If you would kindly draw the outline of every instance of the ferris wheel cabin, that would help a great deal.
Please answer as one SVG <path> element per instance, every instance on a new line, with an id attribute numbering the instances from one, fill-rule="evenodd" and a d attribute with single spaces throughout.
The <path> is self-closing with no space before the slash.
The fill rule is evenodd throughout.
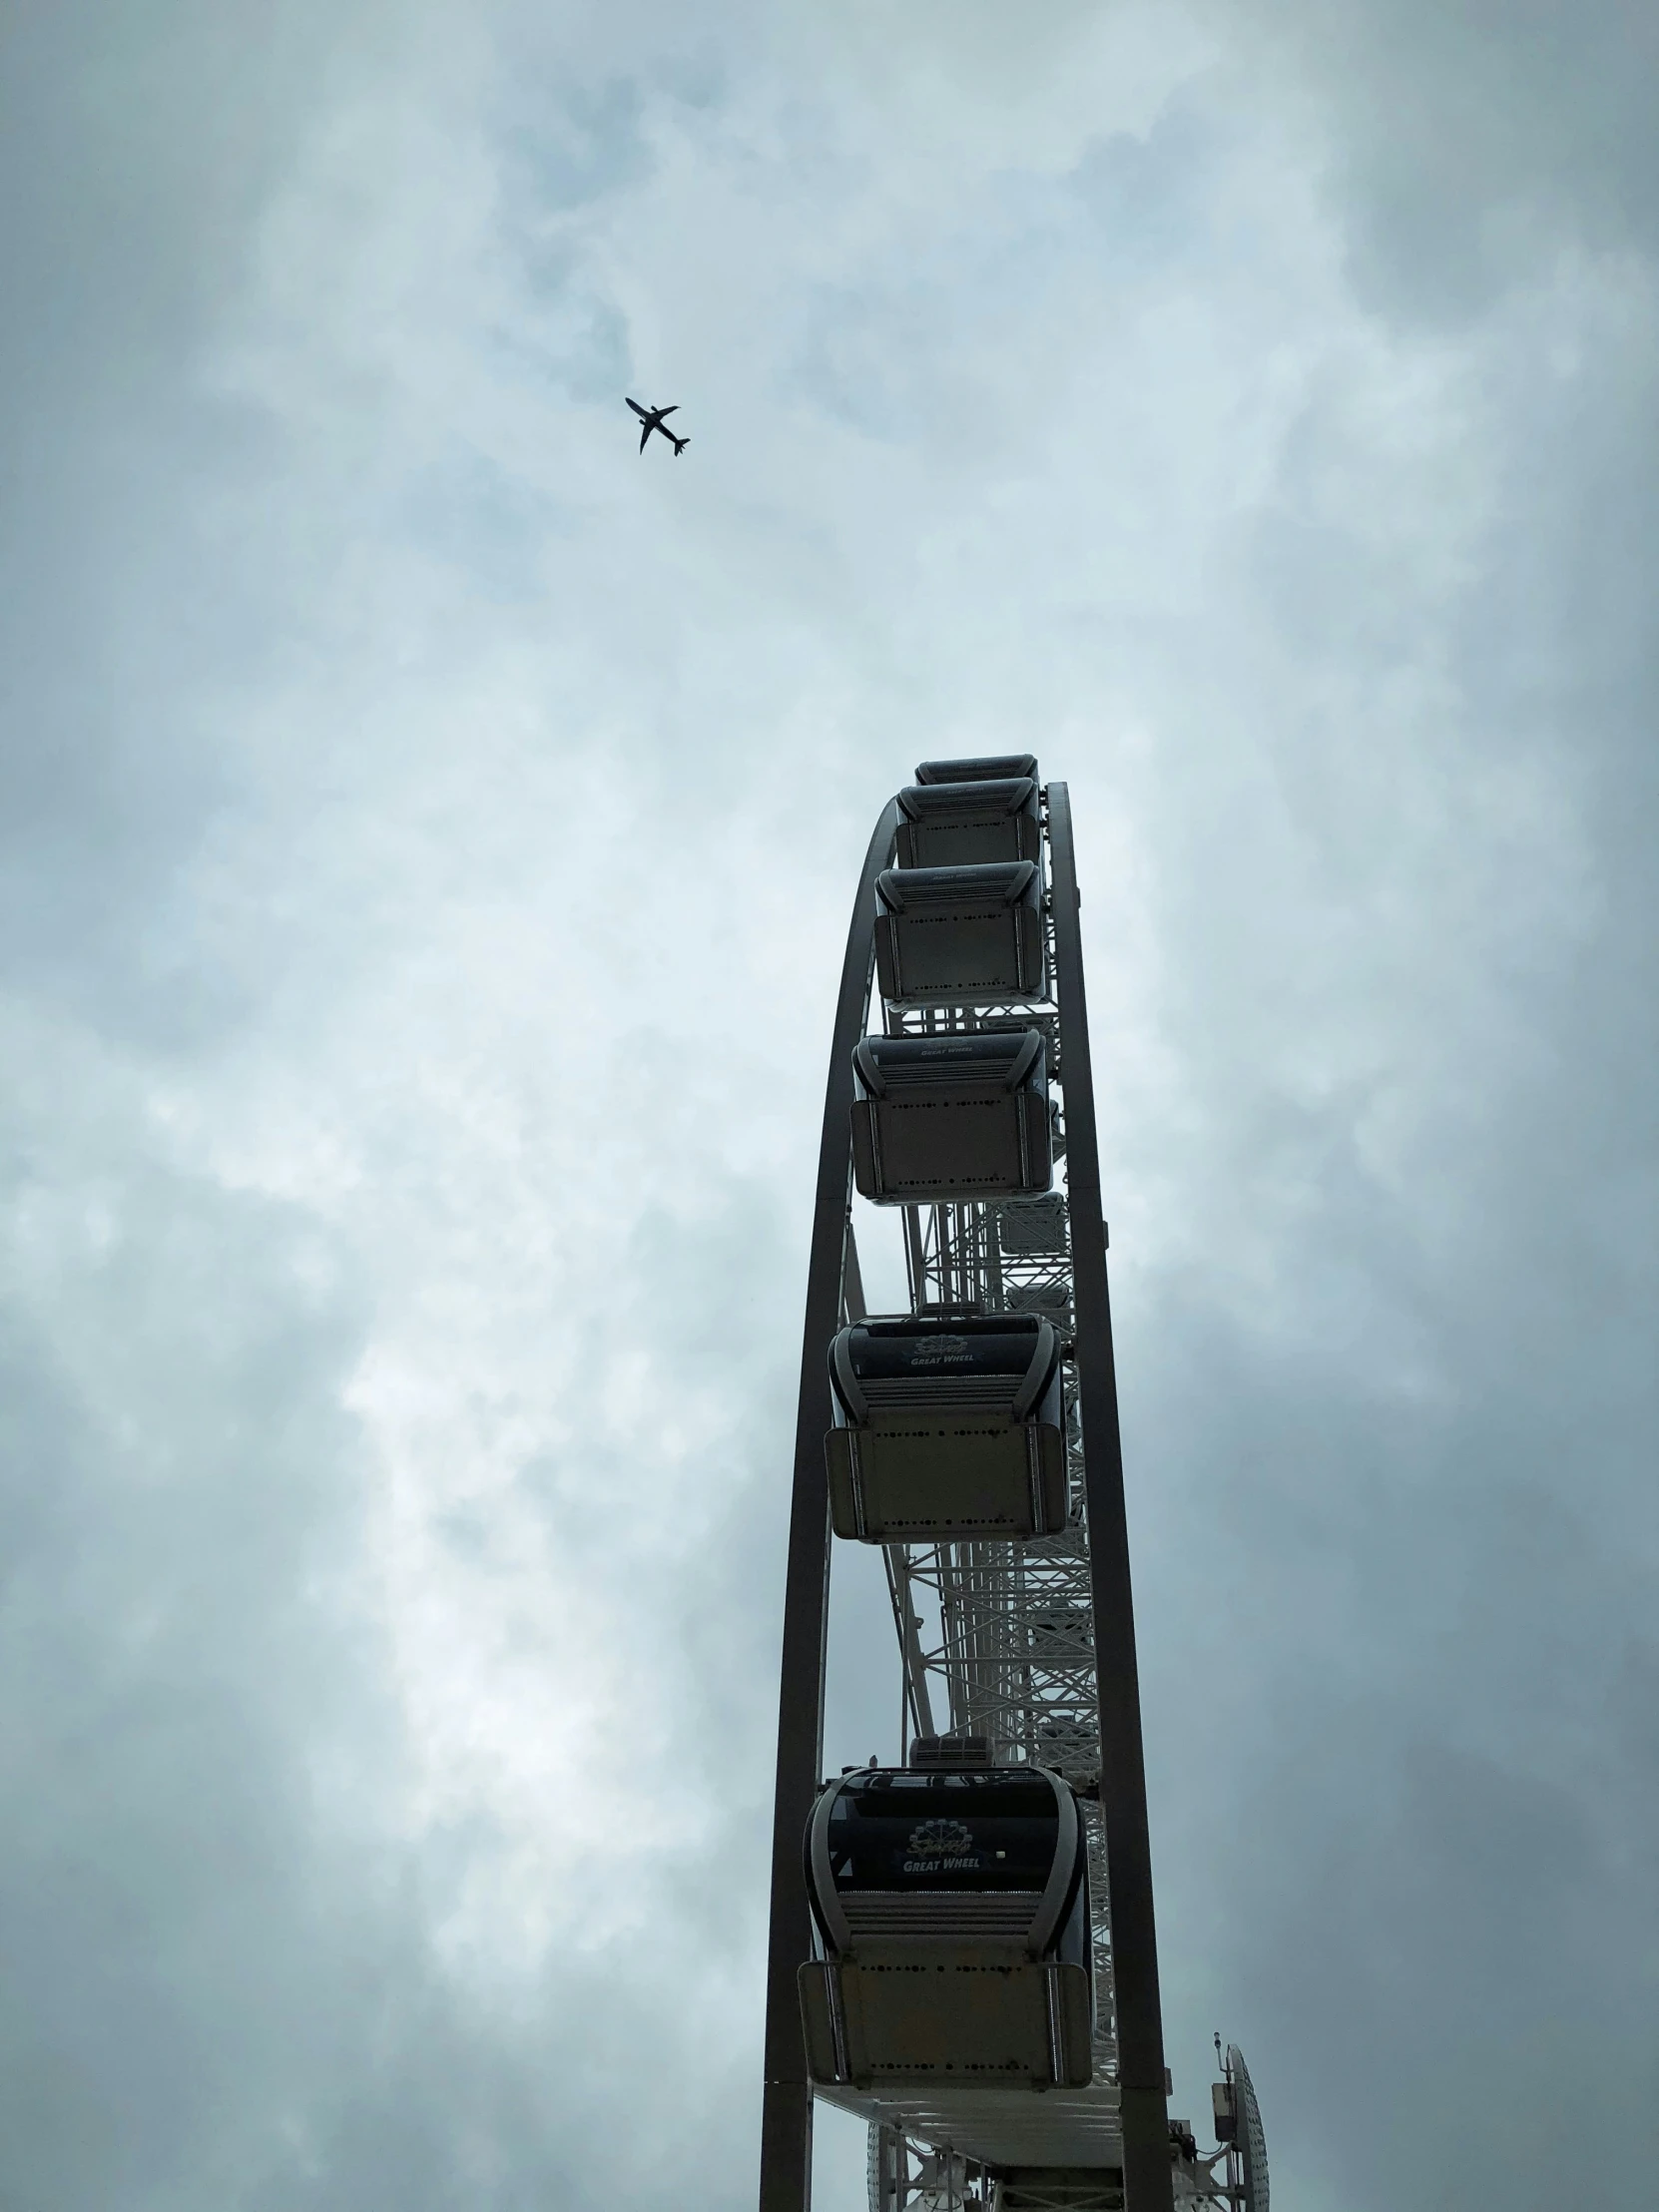
<path id="1" fill-rule="evenodd" d="M 995 756 L 922 762 L 916 766 L 915 777 L 917 786 L 997 782 L 1015 779 L 1037 780 L 1037 762 L 1035 756 L 1024 754 L 1016 756 Z"/>
<path id="2" fill-rule="evenodd" d="M 1036 2090 L 1086 2086 L 1092 2078 L 1093 1992 L 1085 1836 L 1071 1790 L 1057 1774 L 1031 1766 L 956 1770 L 856 1770 L 826 1786 L 815 1808 L 806 1837 L 806 1871 L 820 1953 L 799 1970 L 808 2063 L 815 2080 L 865 2088 L 925 2084 Z"/>
<path id="3" fill-rule="evenodd" d="M 862 1322 L 841 1331 L 830 1344 L 830 1363 L 835 1425 L 825 1438 L 834 1534 L 870 1543 L 1037 1537 L 1055 1533 L 1067 1523 L 1067 1480 L 1059 1335 L 1049 1321 L 1033 1316 L 1005 1314 L 936 1321 L 915 1318 Z"/>
<path id="4" fill-rule="evenodd" d="M 933 867 L 994 862 L 1038 861 L 1042 850 L 1038 788 L 1033 774 L 1014 777 L 916 785 L 899 792 L 895 850 L 899 867 Z"/>
<path id="5" fill-rule="evenodd" d="M 1046 1047 L 1040 1030 L 1019 1028 L 913 1037 L 864 1037 L 853 1050 L 852 1152 L 856 1188 L 876 1204 L 903 1205 L 1021 1196 L 1046 1192 L 1051 1185 L 1054 1150 L 1049 1106 Z"/>
<path id="6" fill-rule="evenodd" d="M 1041 872 L 1035 860 L 1026 859 L 961 865 L 890 868 L 876 878 L 875 964 L 882 998 L 892 1005 L 960 1005 L 1041 998 L 1047 987 Z"/>

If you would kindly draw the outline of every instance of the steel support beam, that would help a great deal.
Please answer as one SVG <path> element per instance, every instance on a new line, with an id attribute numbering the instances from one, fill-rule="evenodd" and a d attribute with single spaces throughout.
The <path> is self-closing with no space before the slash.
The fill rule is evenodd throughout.
<path id="1" fill-rule="evenodd" d="M 1065 784 L 1048 786 L 1056 975 L 1066 1124 L 1066 1162 L 1074 1278 L 1076 1359 L 1081 1397 L 1101 1748 L 1100 1798 L 1105 1832 L 1123 2129 L 1127 2212 L 1171 2212 L 1173 2196 L 1144 1757 L 1123 1469 L 1081 943 L 1080 906 L 1069 796 Z"/>
<path id="2" fill-rule="evenodd" d="M 802 1864 L 802 1842 L 821 1779 L 825 1659 L 830 1543 L 824 1435 L 832 1422 L 827 1351 L 840 1320 L 850 1185 L 851 1055 L 864 1027 L 872 971 L 876 876 L 892 859 L 898 816 L 896 800 L 883 811 L 868 847 L 846 943 L 829 1070 L 809 1268 L 786 1586 L 774 1823 L 759 2212 L 808 2212 L 811 2198 L 812 2104 L 797 1991 L 798 1968 L 811 1954 L 811 1921 Z"/>

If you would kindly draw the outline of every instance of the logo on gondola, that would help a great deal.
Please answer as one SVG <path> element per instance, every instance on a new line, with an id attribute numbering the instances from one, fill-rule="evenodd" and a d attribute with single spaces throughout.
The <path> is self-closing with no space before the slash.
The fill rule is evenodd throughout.
<path id="1" fill-rule="evenodd" d="M 945 1819 L 933 1819 L 918 1824 L 907 1840 L 903 1872 L 925 1874 L 976 1869 L 980 1863 L 971 1832 L 961 1823 Z"/>
<path id="2" fill-rule="evenodd" d="M 933 1367 L 945 1362 L 959 1361 L 969 1356 L 971 1349 L 969 1340 L 953 1333 L 920 1338 L 908 1348 L 908 1363 L 913 1367 Z"/>

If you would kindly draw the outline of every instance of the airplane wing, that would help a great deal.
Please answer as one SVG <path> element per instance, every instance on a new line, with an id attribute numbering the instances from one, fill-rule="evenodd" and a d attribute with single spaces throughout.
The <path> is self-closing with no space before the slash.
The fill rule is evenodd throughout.
<path id="1" fill-rule="evenodd" d="M 663 417 L 678 410 L 677 404 L 662 407 L 657 410 L 658 417 Z"/>
<path id="2" fill-rule="evenodd" d="M 643 419 L 647 416 L 648 410 L 643 407 L 631 397 L 627 397 L 626 402 L 635 413 Z"/>
<path id="3" fill-rule="evenodd" d="M 639 451 L 643 454 L 653 426 L 648 419 L 643 424 L 640 439 Z"/>

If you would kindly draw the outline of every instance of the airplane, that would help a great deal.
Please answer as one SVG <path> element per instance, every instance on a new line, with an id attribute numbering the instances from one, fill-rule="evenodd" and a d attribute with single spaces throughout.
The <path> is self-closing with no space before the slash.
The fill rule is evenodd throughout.
<path id="1" fill-rule="evenodd" d="M 688 437 L 677 437 L 663 419 L 678 410 L 677 404 L 651 409 L 645 408 L 629 396 L 626 402 L 643 423 L 639 449 L 642 454 L 651 433 L 656 429 L 673 444 L 677 458 L 690 441 Z"/>

